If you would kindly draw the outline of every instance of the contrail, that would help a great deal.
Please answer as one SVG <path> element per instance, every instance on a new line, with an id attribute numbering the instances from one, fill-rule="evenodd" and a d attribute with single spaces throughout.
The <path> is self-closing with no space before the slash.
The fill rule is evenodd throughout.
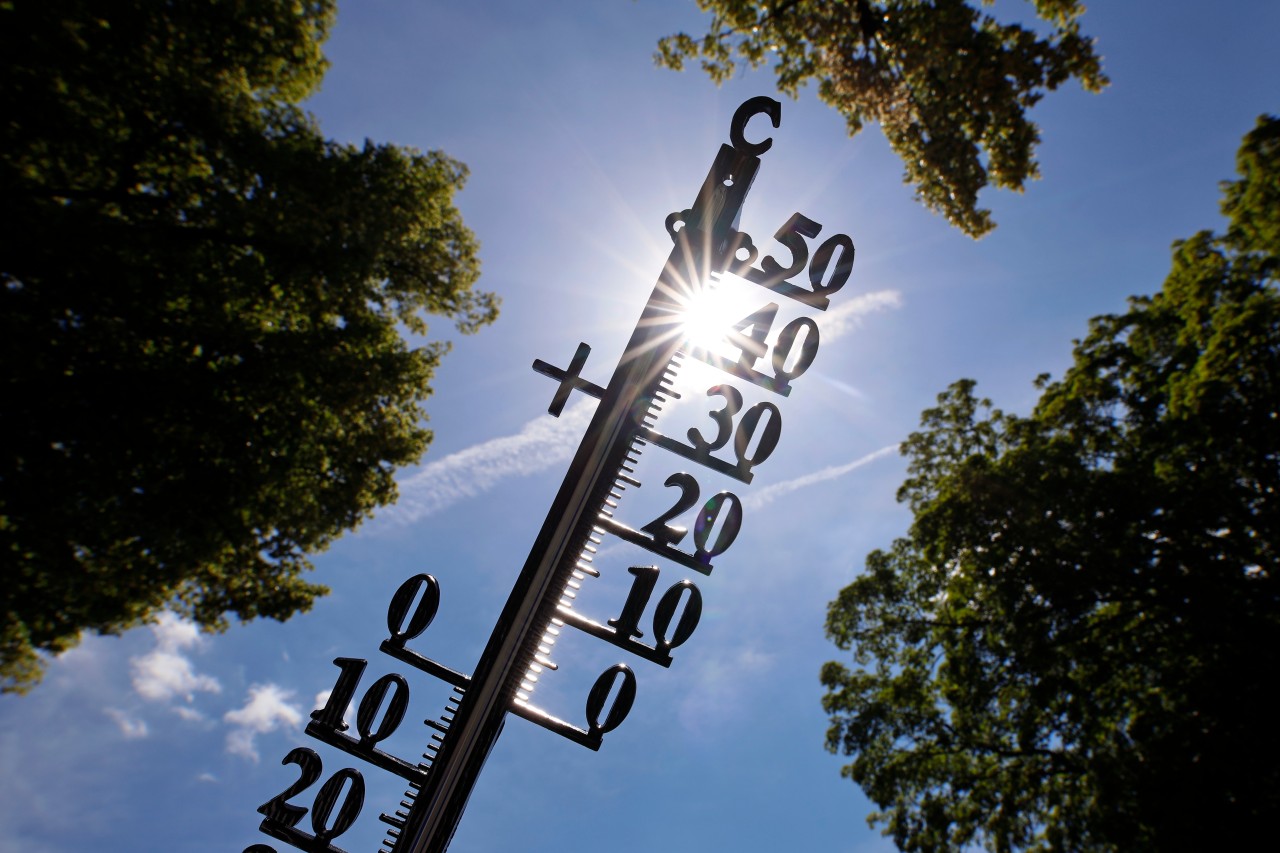
<path id="1" fill-rule="evenodd" d="M 595 400 L 584 400 L 565 410 L 560 418 L 540 417 L 527 423 L 514 435 L 499 437 L 465 449 L 428 464 L 399 483 L 400 497 L 396 504 L 383 510 L 379 515 L 380 520 L 401 525 L 409 524 L 441 511 L 464 499 L 486 493 L 503 481 L 512 477 L 533 474 L 564 463 L 570 459 L 577 442 L 585 431 L 596 405 Z"/>
<path id="2" fill-rule="evenodd" d="M 893 444 L 882 448 L 846 464 L 831 466 L 806 475 L 758 489 L 742 500 L 746 509 L 757 509 L 766 505 L 778 498 L 811 485 L 840 477 L 878 459 L 897 453 L 899 445 Z"/>
<path id="3" fill-rule="evenodd" d="M 537 473 L 567 462 L 589 423 L 597 402 L 584 400 L 567 409 L 559 418 L 539 417 L 523 425 L 518 433 L 486 441 L 427 464 L 398 483 L 400 496 L 396 504 L 379 511 L 378 521 L 397 525 L 408 525 L 439 512 L 463 500 L 487 493 L 509 478 Z M 882 290 L 861 295 L 818 317 L 824 343 L 842 336 L 857 327 L 865 315 L 901 305 L 900 294 L 893 290 Z M 747 499 L 748 505 L 763 505 L 777 496 L 815 482 L 838 476 L 878 456 L 874 454 L 847 466 L 831 468 L 768 488 Z"/>

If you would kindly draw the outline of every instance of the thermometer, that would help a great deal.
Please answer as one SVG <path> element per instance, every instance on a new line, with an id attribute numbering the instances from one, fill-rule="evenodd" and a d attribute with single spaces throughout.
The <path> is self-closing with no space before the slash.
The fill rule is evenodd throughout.
<path id="1" fill-rule="evenodd" d="M 388 825 L 384 853 L 443 853 L 450 843 L 478 777 L 510 713 L 594 750 L 630 713 L 638 690 L 635 672 L 624 661 L 604 669 L 586 692 L 584 722 L 565 720 L 532 703 L 536 683 L 559 668 L 551 655 L 562 632 L 577 631 L 664 668 L 697 627 L 703 608 L 702 593 L 692 580 L 682 579 L 657 595 L 662 567 L 671 564 L 708 576 L 743 528 L 743 503 L 734 490 L 704 496 L 697 471 L 746 485 L 779 444 L 782 425 L 781 401 L 816 358 L 820 333 L 812 316 L 800 315 L 775 332 L 780 297 L 809 310 L 823 311 L 850 277 L 855 251 L 849 236 L 836 234 L 809 251 L 822 226 L 797 212 L 773 235 L 784 250 L 762 258 L 750 237 L 737 229 L 743 204 L 771 138 L 748 142 L 747 126 L 756 115 L 780 125 L 781 103 L 763 96 L 742 103 L 691 207 L 668 216 L 665 225 L 674 245 L 608 384 L 602 387 L 581 376 L 591 348 L 582 342 L 565 369 L 537 360 L 532 368 L 558 383 L 547 412 L 558 417 L 575 390 L 600 401 L 475 668 L 468 676 L 424 655 L 410 645 L 428 629 L 440 605 L 440 583 L 430 574 L 408 578 L 390 598 L 382 653 L 450 687 L 444 712 L 425 721 L 427 744 L 420 758 L 405 759 L 378 747 L 404 722 L 410 695 L 408 678 L 393 672 L 376 679 L 356 700 L 367 660 L 338 657 L 339 675 L 324 707 L 313 712 L 306 734 L 408 782 L 400 805 L 379 816 Z M 262 833 L 301 850 L 346 853 L 332 843 L 357 821 L 364 804 L 364 776 L 355 768 L 340 769 L 322 783 L 310 808 L 291 802 L 325 775 L 316 751 L 298 746 L 282 760 L 300 767 L 300 779 L 260 807 Z M 766 289 L 768 302 L 734 324 L 725 323 L 724 347 L 707 348 L 689 338 L 687 321 L 693 308 L 726 271 Z M 657 564 L 629 566 L 629 593 L 603 622 L 574 605 L 579 591 L 602 573 L 594 564 L 600 548 L 619 543 L 648 552 Z M 662 409 L 679 397 L 673 380 L 689 361 L 699 361 L 717 377 L 705 393 L 714 408 L 682 436 L 660 433 Z M 641 526 L 626 523 L 628 498 L 643 487 L 637 471 L 640 456 L 653 450 L 675 467 L 660 485 L 680 495 L 669 509 Z M 767 398 L 747 407 L 742 387 Z M 243 853 L 276 853 L 269 844 L 254 844 Z M 673 523 L 695 509 L 692 529 Z M 355 733 L 343 718 L 355 706 Z"/>

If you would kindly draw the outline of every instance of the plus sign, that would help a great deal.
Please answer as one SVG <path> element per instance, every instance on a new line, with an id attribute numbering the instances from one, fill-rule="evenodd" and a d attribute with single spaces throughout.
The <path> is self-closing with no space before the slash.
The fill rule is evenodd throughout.
<path id="1" fill-rule="evenodd" d="M 590 347 L 583 341 L 578 346 L 568 368 L 563 370 L 540 359 L 534 361 L 533 369 L 537 372 L 556 380 L 560 383 L 548 408 L 548 414 L 559 417 L 573 389 L 577 389 L 597 399 L 602 399 L 606 389 L 580 377 L 580 372 L 590 352 Z"/>

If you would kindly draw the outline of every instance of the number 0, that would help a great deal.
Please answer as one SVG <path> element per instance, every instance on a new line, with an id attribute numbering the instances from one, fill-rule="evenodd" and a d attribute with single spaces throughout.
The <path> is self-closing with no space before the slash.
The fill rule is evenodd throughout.
<path id="1" fill-rule="evenodd" d="M 600 675 L 589 692 L 586 707 L 586 714 L 591 731 L 602 734 L 611 731 L 623 722 L 631 709 L 636 695 L 636 678 L 631 669 L 624 664 L 619 663 L 614 665 Z M 604 708 L 604 704 L 618 680 L 618 676 L 622 676 L 616 697 L 610 706 L 603 722 L 599 720 Z"/>

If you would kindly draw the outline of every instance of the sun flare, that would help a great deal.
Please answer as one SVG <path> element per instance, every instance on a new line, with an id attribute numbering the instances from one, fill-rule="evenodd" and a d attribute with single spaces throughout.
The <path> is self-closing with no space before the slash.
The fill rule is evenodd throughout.
<path id="1" fill-rule="evenodd" d="M 734 328 L 734 324 L 751 311 L 749 297 L 722 280 L 710 284 L 692 297 L 682 310 L 681 332 L 687 349 L 698 350 L 720 354 L 732 349 L 727 343 L 726 336 Z"/>

